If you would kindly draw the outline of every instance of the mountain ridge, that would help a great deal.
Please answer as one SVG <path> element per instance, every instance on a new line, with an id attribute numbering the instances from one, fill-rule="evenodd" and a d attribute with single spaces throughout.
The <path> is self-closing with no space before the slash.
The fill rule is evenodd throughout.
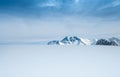
<path id="1" fill-rule="evenodd" d="M 80 38 L 76 36 L 67 36 L 65 37 L 61 40 L 53 40 L 48 42 L 47 45 L 100 45 L 113 46 L 120 46 L 120 39 L 115 37 L 110 38 L 106 39 L 105 38 L 97 39 L 92 39 L 92 40 L 84 38 Z"/>

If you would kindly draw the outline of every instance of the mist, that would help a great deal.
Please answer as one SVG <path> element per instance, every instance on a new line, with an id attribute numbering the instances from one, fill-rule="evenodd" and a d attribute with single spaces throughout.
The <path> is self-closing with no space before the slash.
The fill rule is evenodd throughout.
<path id="1" fill-rule="evenodd" d="M 115 20 L 106 19 L 93 17 L 81 17 L 71 16 L 53 17 L 35 18 L 24 18 L 12 16 L 8 17 L 4 19 L 1 19 L 0 24 L 0 40 L 8 40 L 13 39 L 11 40 L 20 39 L 38 39 L 38 38 L 41 39 L 50 38 L 67 35 L 84 35 L 89 36 L 89 35 L 106 34 L 111 34 L 120 33 L 119 31 L 120 27 L 119 24 L 120 24 L 119 20 L 115 21 Z"/>

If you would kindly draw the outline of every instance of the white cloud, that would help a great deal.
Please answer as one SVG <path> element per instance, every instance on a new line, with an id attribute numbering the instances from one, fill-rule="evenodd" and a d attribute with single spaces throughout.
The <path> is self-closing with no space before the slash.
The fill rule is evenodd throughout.
<path id="1" fill-rule="evenodd" d="M 112 4 L 113 7 L 119 6 L 120 4 L 120 0 L 115 0 Z"/>
<path id="2" fill-rule="evenodd" d="M 79 3 L 80 0 L 75 0 L 75 3 Z"/>
<path id="3" fill-rule="evenodd" d="M 37 5 L 40 7 L 58 7 L 59 5 L 59 3 L 55 0 L 51 0 L 44 3 L 40 4 Z"/>
<path id="4" fill-rule="evenodd" d="M 120 5 L 120 0 L 114 0 L 113 2 L 102 6 L 97 10 L 101 10 L 109 8 L 116 7 Z"/>

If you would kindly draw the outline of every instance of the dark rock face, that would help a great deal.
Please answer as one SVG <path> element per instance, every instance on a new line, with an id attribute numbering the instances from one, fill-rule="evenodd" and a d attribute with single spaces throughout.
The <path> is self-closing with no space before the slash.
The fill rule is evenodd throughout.
<path id="1" fill-rule="evenodd" d="M 55 40 L 53 41 L 48 42 L 48 45 L 59 45 L 59 41 Z"/>
<path id="2" fill-rule="evenodd" d="M 66 37 L 59 42 L 61 42 L 65 44 L 74 44 L 76 42 L 78 44 L 80 44 L 80 39 L 78 37 L 74 36 L 72 37 Z"/>
<path id="3" fill-rule="evenodd" d="M 103 45 L 114 46 L 118 46 L 118 44 L 114 41 L 110 41 L 105 39 L 101 39 L 97 41 L 96 44 L 97 45 Z"/>
<path id="4" fill-rule="evenodd" d="M 69 38 L 67 37 L 64 38 L 60 41 L 65 44 L 68 43 L 69 43 Z"/>
<path id="5" fill-rule="evenodd" d="M 97 41 L 96 44 L 97 45 L 110 45 L 110 42 L 105 39 L 101 39 Z"/>

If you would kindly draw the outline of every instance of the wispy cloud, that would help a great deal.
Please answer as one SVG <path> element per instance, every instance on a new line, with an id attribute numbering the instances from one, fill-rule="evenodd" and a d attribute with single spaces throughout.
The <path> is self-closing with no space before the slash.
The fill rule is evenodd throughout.
<path id="1" fill-rule="evenodd" d="M 41 3 L 42 2 L 38 3 L 38 7 L 44 8 L 45 7 L 58 7 L 59 5 L 59 3 L 55 0 L 50 0 L 48 1 L 47 1 L 41 4 Z"/>
<path id="2" fill-rule="evenodd" d="M 47 11 L 49 15 L 49 12 L 52 12 L 54 14 L 55 11 L 60 14 L 60 13 L 63 14 L 63 13 L 72 14 L 72 13 L 75 14 L 75 13 L 79 15 L 83 14 L 87 14 L 92 15 L 95 13 L 95 15 L 93 16 L 99 15 L 97 16 L 102 15 L 103 15 L 104 12 L 102 10 L 106 9 L 105 13 L 106 11 L 106 14 L 108 9 L 108 13 L 111 11 L 112 12 L 116 15 L 116 12 L 119 12 L 120 4 L 120 0 L 0 0 L 0 12 L 4 12 L 8 13 L 12 11 L 12 12 L 16 13 L 21 14 L 23 13 L 27 15 L 29 13 L 33 13 L 33 11 L 35 15 L 38 14 L 38 15 L 42 13 L 43 15 L 44 13 L 42 12 L 46 12 Z M 116 11 L 112 10 L 114 9 L 118 10 Z M 52 9 L 47 9 L 47 8 L 51 8 Z M 111 14 L 109 14 L 107 14 L 109 15 Z M 110 9 L 111 7 L 111 10 Z"/>

